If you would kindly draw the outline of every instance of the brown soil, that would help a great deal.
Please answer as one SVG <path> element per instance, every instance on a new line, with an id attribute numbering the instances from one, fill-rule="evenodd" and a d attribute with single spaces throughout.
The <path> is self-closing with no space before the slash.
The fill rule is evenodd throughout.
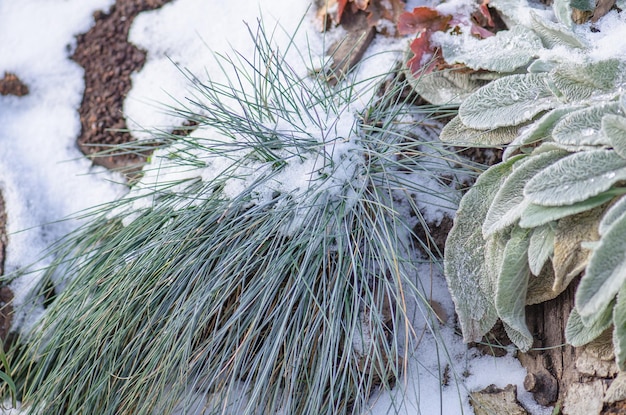
<path id="1" fill-rule="evenodd" d="M 0 95 L 12 95 L 20 97 L 28 94 L 29 92 L 28 86 L 23 83 L 14 73 L 5 72 L 4 77 L 0 81 Z"/>
<path id="2" fill-rule="evenodd" d="M 145 160 L 146 154 L 97 154 L 110 150 L 110 146 L 127 143 L 133 140 L 128 132 L 118 131 L 128 129 L 122 112 L 123 101 L 131 86 L 130 77 L 132 73 L 141 69 L 145 63 L 146 53 L 128 42 L 128 35 L 130 27 L 137 13 L 158 8 L 172 0 L 118 0 L 108 13 L 98 11 L 94 13 L 95 24 L 88 32 L 77 36 L 77 48 L 71 58 L 85 69 L 85 88 L 83 100 L 79 110 L 82 129 L 78 144 L 83 153 L 91 157 L 94 163 L 113 169 L 125 169 L 142 164 Z"/>

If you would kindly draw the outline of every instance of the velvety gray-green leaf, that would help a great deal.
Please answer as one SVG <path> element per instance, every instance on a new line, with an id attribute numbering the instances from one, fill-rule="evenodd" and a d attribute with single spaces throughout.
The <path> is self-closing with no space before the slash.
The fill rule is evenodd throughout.
<path id="1" fill-rule="evenodd" d="M 512 72 L 519 68 L 528 64 L 543 47 L 541 39 L 530 30 L 522 26 L 515 26 L 509 30 L 498 31 L 495 36 L 480 40 L 465 42 L 443 43 L 442 52 L 446 63 L 461 63 L 475 70 L 481 69 L 501 73 Z"/>
<path id="2" fill-rule="evenodd" d="M 406 76 L 409 83 L 416 92 L 426 100 L 435 105 L 442 105 L 459 104 L 464 101 L 467 97 L 479 88 L 487 83 L 487 81 L 474 79 L 471 75 L 465 72 L 450 70 L 444 70 L 440 71 L 434 71 L 428 74 L 421 75 L 418 79 L 408 72 Z"/>
<path id="3" fill-rule="evenodd" d="M 525 129 L 520 135 L 521 144 L 528 144 L 550 136 L 556 124 L 567 115 L 582 108 L 580 105 L 565 105 L 551 110 L 542 116 L 531 125 Z"/>
<path id="4" fill-rule="evenodd" d="M 622 159 L 617 153 L 611 150 L 594 150 L 575 153 L 560 160 L 539 173 L 528 182 L 523 193 L 528 197 L 532 203 L 547 206 L 557 206 L 570 205 L 587 199 L 606 191 L 615 183 L 626 178 L 626 160 Z"/>
<path id="5" fill-rule="evenodd" d="M 551 110 L 529 125 L 521 129 L 519 134 L 504 151 L 503 158 L 505 160 L 521 147 L 546 139 L 550 138 L 553 129 L 557 122 L 561 120 L 566 115 L 583 107 L 579 105 L 566 105 Z"/>
<path id="6" fill-rule="evenodd" d="M 453 227 L 450 231 L 447 239 L 444 258 L 444 271 L 454 302 L 465 341 L 478 341 L 495 323 L 498 317 L 495 308 L 493 292 L 484 292 L 480 287 L 485 285 L 484 280 L 491 278 L 487 274 L 485 262 L 485 241 L 478 223 L 482 223 L 487 212 L 491 201 L 504 180 L 511 171 L 513 163 L 522 157 L 516 157 L 505 163 L 501 163 L 488 169 L 479 177 L 474 185 L 465 195 L 461 201 L 457 211 Z"/>
<path id="7" fill-rule="evenodd" d="M 576 293 L 576 307 L 583 318 L 590 317 L 602 311 L 613 299 L 626 280 L 626 234 L 626 217 L 622 216 L 620 219 L 616 220 L 603 236 L 598 246 L 591 256 L 590 260 Z"/>
<path id="8" fill-rule="evenodd" d="M 482 278 L 480 288 L 486 293 L 491 293 L 495 295 L 497 288 L 499 274 L 502 268 L 502 264 L 504 259 L 504 253 L 506 245 L 510 239 L 511 233 L 509 229 L 501 232 L 496 233 L 486 240 L 485 247 L 485 269 L 487 278 Z"/>
<path id="9" fill-rule="evenodd" d="M 612 322 L 612 316 L 613 312 L 612 307 L 607 307 L 595 323 L 587 327 L 584 323 L 575 307 L 571 312 L 565 329 L 565 335 L 567 343 L 573 346 L 578 347 L 582 346 L 594 340 L 607 329 L 609 328 Z"/>
<path id="10" fill-rule="evenodd" d="M 602 218 L 600 222 L 598 232 L 602 235 L 606 234 L 611 227 L 615 222 L 626 214 L 626 197 L 621 197 L 618 201 L 613 204 L 605 213 Z M 621 191 L 626 193 L 626 189 L 615 189 Z"/>
<path id="11" fill-rule="evenodd" d="M 545 47 L 550 48 L 557 46 L 563 46 L 575 48 L 582 48 L 586 45 L 571 31 L 564 26 L 545 19 L 537 13 L 531 10 L 532 23 L 532 27 L 542 40 Z"/>
<path id="12" fill-rule="evenodd" d="M 562 218 L 580 213 L 594 208 L 608 202 L 615 197 L 614 192 L 609 191 L 574 204 L 562 206 L 544 206 L 531 204 L 523 211 L 519 222 L 519 226 L 525 228 L 533 228 Z"/>
<path id="13" fill-rule="evenodd" d="M 526 183 L 539 172 L 563 157 L 568 153 L 558 150 L 526 158 L 514 166 L 513 172 L 507 178 L 495 196 L 488 211 L 482 226 L 483 235 L 486 239 L 493 233 L 501 230 L 517 221 L 530 202 L 529 200 L 525 199 L 523 192 Z"/>
<path id="14" fill-rule="evenodd" d="M 626 93 L 622 93 L 619 97 L 619 99 L 618 101 L 620 105 L 620 108 L 625 115 L 626 113 Z"/>
<path id="15" fill-rule="evenodd" d="M 594 151 L 600 149 L 608 149 L 608 146 L 602 146 L 576 145 L 572 145 L 554 142 L 555 141 L 551 141 L 545 143 L 547 149 L 553 150 L 558 149 L 566 151 L 572 153 L 590 151 Z"/>
<path id="16" fill-rule="evenodd" d="M 613 340 L 614 350 L 616 362 L 621 370 L 626 370 L 626 287 L 623 283 L 617 296 L 617 301 L 613 310 L 613 321 L 614 327 Z"/>
<path id="17" fill-rule="evenodd" d="M 593 11 L 595 7 L 595 0 L 571 0 L 571 7 L 584 11 Z"/>
<path id="18" fill-rule="evenodd" d="M 532 347 L 533 339 L 529 332 L 525 331 L 520 331 L 514 328 L 507 323 L 503 322 L 504 329 L 508 337 L 511 341 L 517 348 L 523 352 L 528 350 Z"/>
<path id="19" fill-rule="evenodd" d="M 458 116 L 457 116 L 445 125 L 440 134 L 440 141 L 459 146 L 477 146 L 481 147 L 498 146 L 510 143 L 516 137 L 519 130 L 519 126 L 506 127 L 484 130 L 479 130 L 467 127 L 463 124 Z"/>
<path id="20" fill-rule="evenodd" d="M 547 86 L 547 74 L 541 73 L 537 74 L 521 74 L 507 76 L 496 80 L 484 86 L 468 97 L 461 105 L 459 109 L 459 115 L 463 124 L 471 128 L 484 129 L 517 125 L 529 120 L 539 113 L 552 108 L 558 105 L 558 101 Z"/>
<path id="21" fill-rule="evenodd" d="M 622 158 L 626 158 L 626 116 L 611 114 L 607 114 L 602 118 L 601 125 L 602 134 L 607 137 L 612 147 Z"/>
<path id="22" fill-rule="evenodd" d="M 558 22 L 565 26 L 566 28 L 571 29 L 574 23 L 571 16 L 572 14 L 572 8 L 569 0 L 554 0 L 553 5 L 553 10 Z"/>
<path id="23" fill-rule="evenodd" d="M 623 370 L 625 368 L 619 368 L 622 369 L 618 372 L 617 377 L 611 381 L 611 383 L 605 393 L 603 398 L 603 402 L 607 404 L 613 404 L 613 403 L 626 400 L 626 374 Z"/>
<path id="24" fill-rule="evenodd" d="M 559 63 L 553 60 L 537 59 L 530 64 L 527 69 L 527 72 L 532 73 L 538 73 L 549 72 L 555 68 Z"/>
<path id="25" fill-rule="evenodd" d="M 551 223 L 532 229 L 529 242 L 528 251 L 528 262 L 531 273 L 536 276 L 539 276 L 545 264 L 553 254 L 554 250 L 554 237 L 555 233 Z"/>
<path id="26" fill-rule="evenodd" d="M 602 118 L 608 114 L 614 114 L 619 113 L 619 105 L 615 102 L 611 103 L 603 103 L 590 107 L 578 110 L 564 116 L 554 127 L 552 132 L 552 136 L 556 142 L 568 145 L 610 146 L 611 142 L 602 130 Z"/>
<path id="27" fill-rule="evenodd" d="M 502 264 L 502 268 L 498 277 L 498 283 L 495 303 L 498 314 L 502 321 L 519 333 L 522 338 L 527 340 L 515 345 L 523 351 L 528 350 L 532 341 L 532 336 L 526 324 L 525 311 L 526 295 L 530 273 L 527 254 L 530 236 L 530 231 L 514 227 L 510 239 L 506 245 Z"/>
<path id="28" fill-rule="evenodd" d="M 553 70 L 550 75 L 550 79 L 556 87 L 568 101 L 581 101 L 590 97 L 594 94 L 606 92 L 613 90 L 616 85 L 616 80 L 621 71 L 619 59 L 612 59 L 594 63 L 580 64 L 574 64 L 570 63 L 560 65 Z"/>

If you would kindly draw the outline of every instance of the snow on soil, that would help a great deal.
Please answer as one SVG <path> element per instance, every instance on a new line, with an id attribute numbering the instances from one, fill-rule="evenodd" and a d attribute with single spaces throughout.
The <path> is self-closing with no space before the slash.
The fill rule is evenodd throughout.
<path id="1" fill-rule="evenodd" d="M 97 9 L 108 9 L 114 0 L 0 0 L 0 73 L 7 71 L 15 73 L 30 87 L 30 94 L 24 97 L 0 97 L 0 188 L 7 203 L 9 240 L 5 270 L 9 272 L 37 261 L 43 249 L 78 224 L 78 219 L 54 223 L 82 210 L 121 197 L 127 190 L 118 177 L 101 168 L 95 167 L 81 155 L 75 143 L 80 127 L 77 111 L 84 87 L 82 69 L 69 58 L 75 42 L 74 36 L 87 31 L 93 23 L 92 14 Z M 143 70 L 133 76 L 133 87 L 125 102 L 125 111 L 130 126 L 143 129 L 168 127 L 179 122 L 161 110 L 159 106 L 183 99 L 187 88 L 186 81 L 173 62 L 198 74 L 209 74 L 213 77 L 225 77 L 209 51 L 229 53 L 234 49 L 245 55 L 251 55 L 252 47 L 248 26 L 253 29 L 261 15 L 266 27 L 281 23 L 274 40 L 281 45 L 295 30 L 301 16 L 306 16 L 294 40 L 298 46 L 294 50 L 321 57 L 326 46 L 322 37 L 315 29 L 307 0 L 241 0 L 228 7 L 225 2 L 214 0 L 177 0 L 156 11 L 143 13 L 133 23 L 130 40 L 147 51 L 147 62 Z M 401 379 L 393 393 L 382 393 L 372 399 L 371 415 L 392 413 L 457 415 L 473 413 L 468 401 L 468 391 L 481 389 L 491 384 L 503 387 L 511 383 L 517 385 L 520 399 L 533 414 L 549 414 L 551 409 L 539 407 L 522 386 L 525 373 L 518 362 L 510 356 L 503 358 L 481 357 L 475 350 L 467 350 L 451 327 L 432 323 L 436 336 L 422 328 L 427 324 L 421 317 L 416 319 L 416 329 L 425 331 L 421 342 L 408 366 L 407 379 Z M 379 38 L 370 49 L 363 72 L 387 71 L 397 56 L 408 44 L 406 39 L 392 40 Z M 437 268 L 424 267 L 422 283 L 432 289 L 434 299 L 452 316 L 453 307 L 442 277 Z M 36 277 L 35 272 L 12 283 L 18 306 Z M 444 369 L 449 364 L 450 381 L 443 386 Z M 294 57 L 292 62 L 296 70 L 308 70 L 296 67 L 302 62 L 302 57 Z"/>

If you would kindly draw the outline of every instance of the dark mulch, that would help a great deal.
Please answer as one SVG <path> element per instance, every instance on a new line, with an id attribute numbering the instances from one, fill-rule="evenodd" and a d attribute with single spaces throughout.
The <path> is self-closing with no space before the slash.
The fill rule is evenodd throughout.
<path id="1" fill-rule="evenodd" d="M 29 92 L 28 86 L 21 81 L 14 73 L 5 72 L 4 77 L 0 81 L 0 95 L 12 95 L 21 97 L 28 94 Z"/>
<path id="2" fill-rule="evenodd" d="M 93 157 L 96 153 L 107 151 L 111 146 L 130 142 L 132 138 L 129 133 L 119 131 L 127 128 L 122 111 L 124 99 L 131 87 L 130 77 L 132 73 L 141 69 L 145 63 L 146 53 L 128 42 L 128 35 L 130 27 L 137 13 L 158 8 L 172 0 L 118 0 L 108 13 L 98 11 L 94 13 L 95 24 L 88 32 L 77 36 L 77 48 L 71 58 L 85 69 L 85 88 L 83 100 L 79 110 L 82 131 L 77 143 L 85 155 L 92 156 L 94 163 L 113 169 L 123 169 L 144 163 L 146 155 L 130 154 Z"/>

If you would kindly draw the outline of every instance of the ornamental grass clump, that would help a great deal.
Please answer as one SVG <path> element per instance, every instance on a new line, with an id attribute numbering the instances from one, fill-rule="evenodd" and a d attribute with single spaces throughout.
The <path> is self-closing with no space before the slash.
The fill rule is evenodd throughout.
<path id="1" fill-rule="evenodd" d="M 451 207 L 455 196 L 453 186 L 439 177 L 443 171 L 450 173 L 454 156 L 429 143 L 433 136 L 426 122 L 415 123 L 419 109 L 403 96 L 404 85 L 396 79 L 391 89 L 378 93 L 383 81 L 389 81 L 394 73 L 358 81 L 350 74 L 337 87 L 329 87 L 319 76 L 299 74 L 284 57 L 290 50 L 277 51 L 262 28 L 255 34 L 255 56 L 218 57 L 229 78 L 226 84 L 187 75 L 193 88 L 190 98 L 176 112 L 195 127 L 187 137 L 160 134 L 155 141 L 168 143 L 157 150 L 128 195 L 100 212 L 53 248 L 54 259 L 38 286 L 58 291 L 35 328 L 23 336 L 24 343 L 12 354 L 20 400 L 36 414 L 168 414 L 176 410 L 236 414 L 362 414 L 373 390 L 392 388 L 415 341 L 409 308 L 414 301 L 424 301 L 417 273 L 417 245 L 433 246 L 432 240 L 416 238 L 415 229 L 424 224 L 420 213 L 421 195 L 428 195 L 428 203 Z"/>
<path id="2" fill-rule="evenodd" d="M 461 100 L 458 114 L 441 132 L 442 141 L 460 145 L 489 146 L 506 145 L 502 162 L 487 169 L 462 199 L 446 246 L 445 271 L 466 341 L 478 340 L 501 318 L 511 340 L 524 352 L 532 346 L 533 338 L 525 319 L 525 306 L 556 298 L 579 274 L 584 273 L 576 292 L 575 308 L 570 315 L 566 331 L 567 341 L 576 346 L 587 344 L 612 326 L 615 357 L 621 370 L 626 369 L 626 284 L 625 183 L 626 175 L 626 55 L 623 49 L 600 48 L 594 41 L 605 28 L 613 30 L 626 26 L 623 12 L 611 11 L 592 31 L 589 25 L 577 25 L 572 22 L 570 1 L 555 1 L 552 15 L 522 3 L 498 0 L 490 2 L 507 17 L 511 27 L 490 38 L 463 47 L 451 40 L 448 48 L 443 47 L 443 56 L 477 70 L 494 71 L 495 80 L 477 89 Z M 508 50 L 516 59 L 502 60 L 501 50 Z M 473 55 L 471 51 L 481 47 L 481 53 Z"/>

